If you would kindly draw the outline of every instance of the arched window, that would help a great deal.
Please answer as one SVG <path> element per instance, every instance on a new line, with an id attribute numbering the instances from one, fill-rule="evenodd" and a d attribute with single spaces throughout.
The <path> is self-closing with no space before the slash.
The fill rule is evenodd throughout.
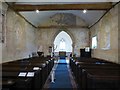
<path id="1" fill-rule="evenodd" d="M 63 51 L 65 50 L 65 40 L 62 38 L 60 41 L 60 50 Z"/>

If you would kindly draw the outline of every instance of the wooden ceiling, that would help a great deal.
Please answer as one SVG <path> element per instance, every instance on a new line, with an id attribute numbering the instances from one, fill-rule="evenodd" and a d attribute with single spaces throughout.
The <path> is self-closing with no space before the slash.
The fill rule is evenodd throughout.
<path id="1" fill-rule="evenodd" d="M 68 25 L 61 25 L 63 26 L 57 25 L 53 25 L 55 26 L 52 25 L 50 26 L 38 26 L 38 28 L 43 29 L 56 28 L 90 28 L 87 26 L 75 25 L 70 25 L 72 26 Z"/>
<path id="2" fill-rule="evenodd" d="M 12 7 L 13 7 L 15 11 L 35 11 L 37 8 L 39 11 L 43 11 L 58 10 L 81 10 L 85 9 L 90 10 L 107 10 L 111 8 L 112 7 L 112 3 L 108 2 L 109 3 L 96 3 L 82 4 L 46 4 L 42 5 L 44 4 L 40 5 L 36 5 L 24 4 L 13 4 Z"/>

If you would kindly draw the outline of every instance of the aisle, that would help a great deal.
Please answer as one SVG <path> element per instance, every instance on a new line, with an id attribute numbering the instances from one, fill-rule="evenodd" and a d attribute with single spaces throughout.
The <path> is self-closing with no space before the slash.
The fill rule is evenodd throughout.
<path id="1" fill-rule="evenodd" d="M 68 88 L 66 89 L 70 88 L 68 89 L 72 88 L 72 84 L 71 83 L 69 74 L 66 61 L 65 59 L 60 60 L 62 59 L 60 59 L 58 63 L 58 65 L 55 71 L 55 79 L 56 77 L 55 83 L 51 83 L 49 89 L 50 87 L 50 90 L 54 88 Z"/>
<path id="2" fill-rule="evenodd" d="M 58 63 L 55 69 L 55 82 L 53 82 L 55 83 L 51 82 L 49 84 L 48 90 L 54 90 L 61 89 L 61 90 L 65 89 L 69 90 L 73 90 L 73 87 L 70 73 L 68 67 L 69 63 L 68 65 L 65 59 L 61 59 L 57 61 L 59 62 Z"/>

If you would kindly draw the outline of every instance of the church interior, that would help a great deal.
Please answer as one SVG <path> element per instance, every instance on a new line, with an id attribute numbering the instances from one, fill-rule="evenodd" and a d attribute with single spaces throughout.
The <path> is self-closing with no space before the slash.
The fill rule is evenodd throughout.
<path id="1" fill-rule="evenodd" d="M 62 90 L 120 90 L 120 43 L 120 34 L 119 36 L 120 29 L 119 25 L 120 17 L 120 0 L 108 0 L 96 1 L 84 0 L 78 1 L 74 0 L 60 1 L 49 0 L 45 1 L 41 0 L 4 0 L 0 2 L 0 90 Z"/>

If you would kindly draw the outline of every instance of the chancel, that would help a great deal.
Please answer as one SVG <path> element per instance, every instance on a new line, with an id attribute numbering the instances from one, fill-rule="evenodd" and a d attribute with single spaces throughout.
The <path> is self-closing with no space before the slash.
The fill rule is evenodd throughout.
<path id="1" fill-rule="evenodd" d="M 120 32 L 119 24 L 120 18 L 120 1 L 118 0 L 103 0 L 99 2 L 86 0 L 80 0 L 79 2 L 74 0 L 65 1 L 61 0 L 60 2 L 54 2 L 51 0 L 47 1 L 39 0 L 2 0 L 0 3 L 0 52 L 0 61 L 0 90 L 62 90 L 120 90 L 120 44 L 119 46 L 120 39 L 120 35 L 118 35 Z"/>

